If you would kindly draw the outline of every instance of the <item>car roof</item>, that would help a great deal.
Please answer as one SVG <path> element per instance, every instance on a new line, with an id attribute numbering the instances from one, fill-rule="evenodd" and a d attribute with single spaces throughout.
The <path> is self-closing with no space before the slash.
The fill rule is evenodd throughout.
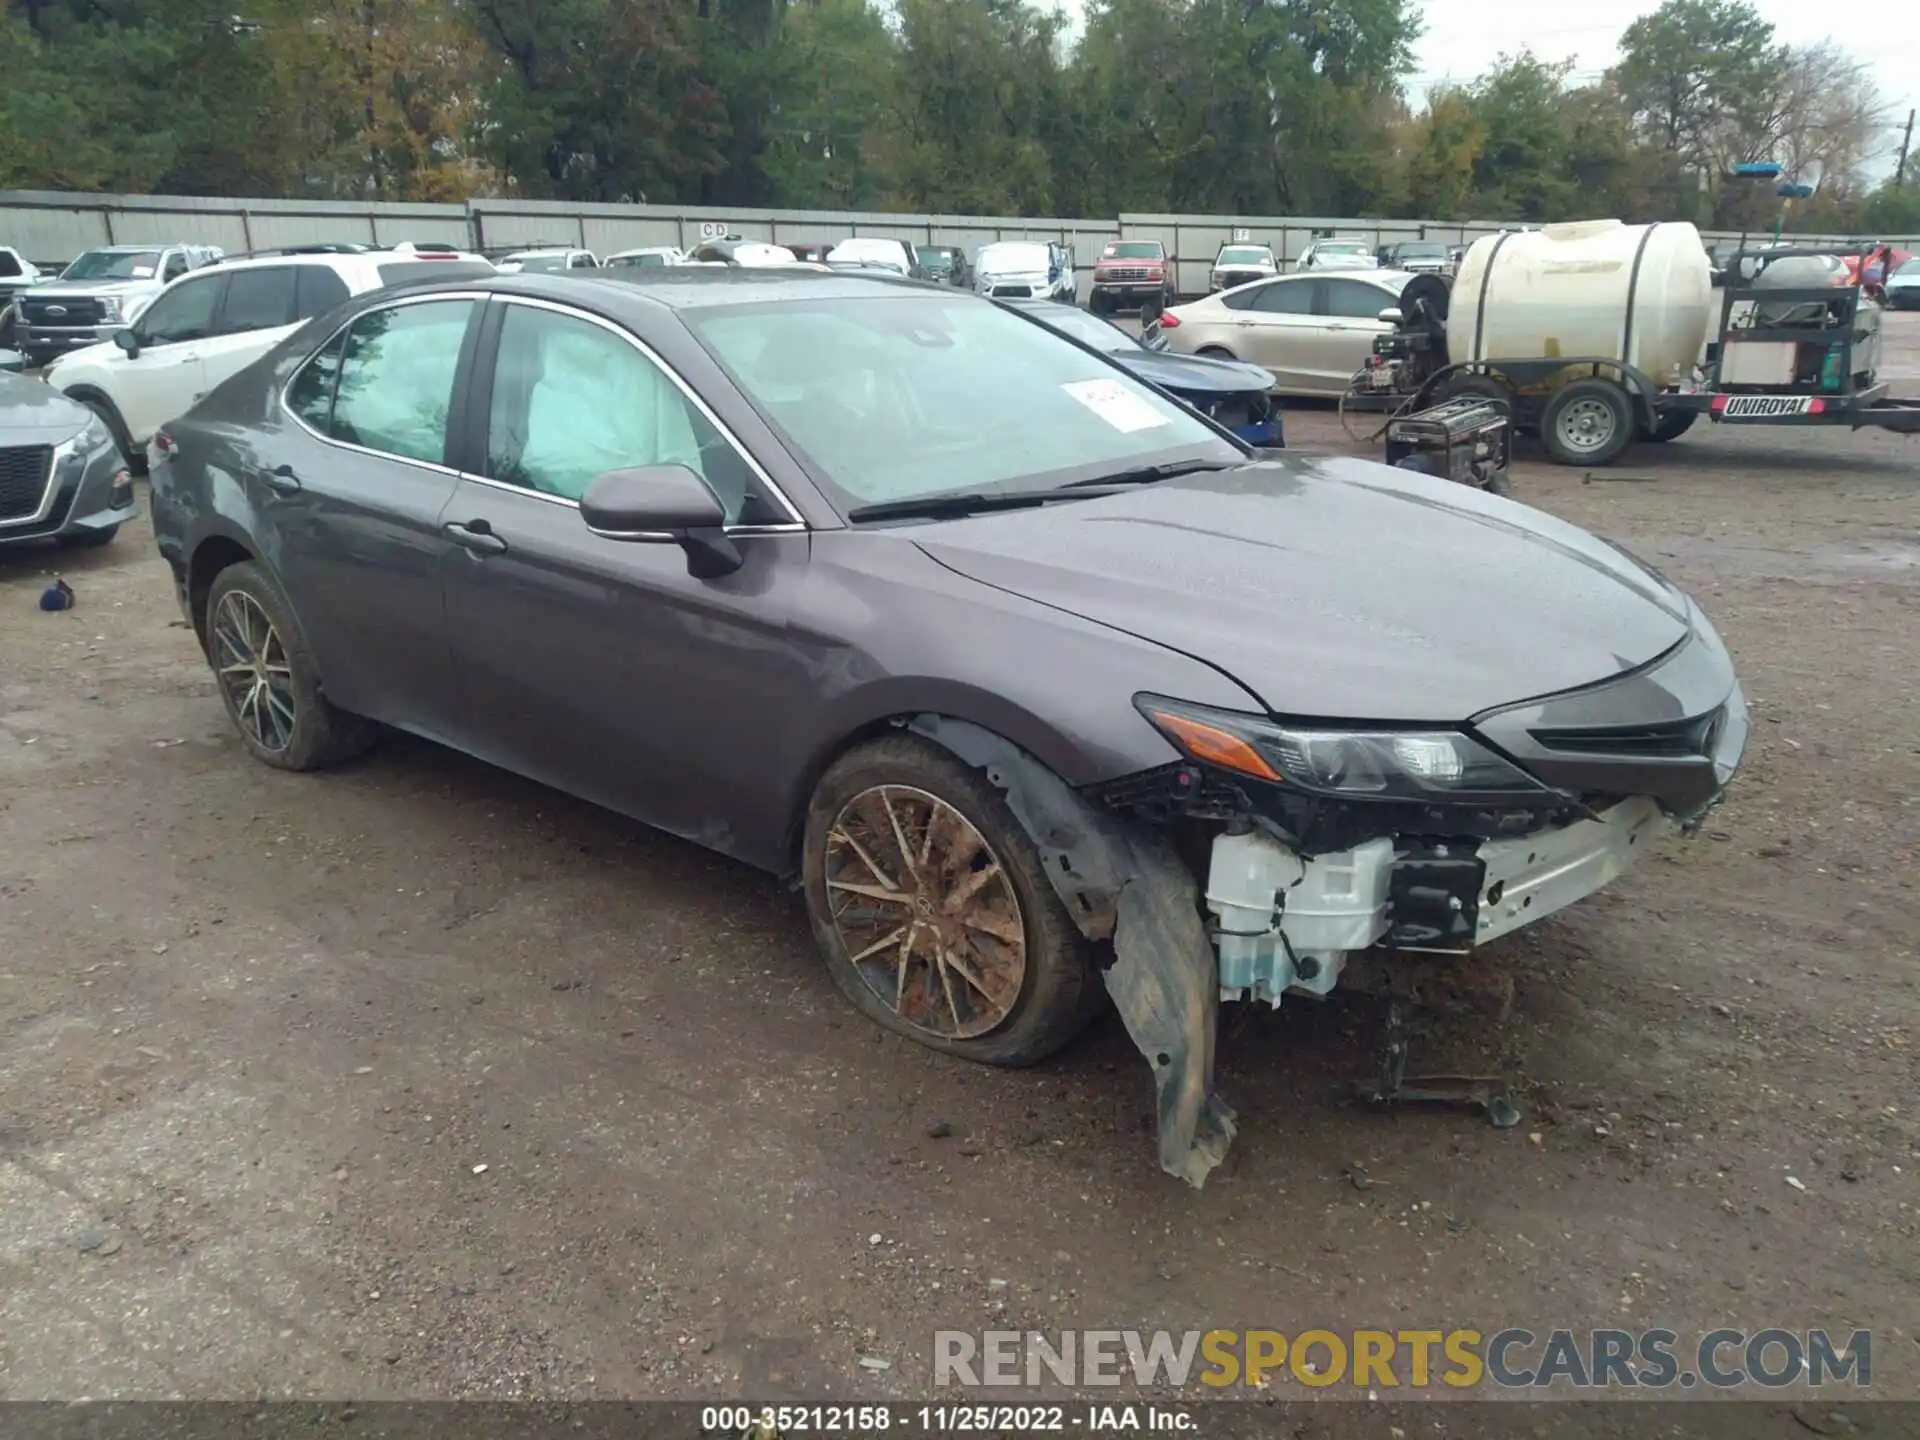
<path id="1" fill-rule="evenodd" d="M 664 267 L 644 272 L 644 278 L 584 272 L 564 275 L 522 273 L 443 282 L 451 289 L 625 308 L 637 303 L 681 312 L 783 301 L 877 298 L 887 291 L 936 295 L 962 300 L 974 299 L 965 292 L 893 274 L 828 270 L 795 264 L 789 267 Z M 422 287 L 412 286 L 408 293 L 419 295 Z"/>

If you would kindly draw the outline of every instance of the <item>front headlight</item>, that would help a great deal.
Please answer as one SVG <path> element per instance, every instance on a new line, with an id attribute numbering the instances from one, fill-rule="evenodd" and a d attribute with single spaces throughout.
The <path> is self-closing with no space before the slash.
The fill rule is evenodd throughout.
<path id="1" fill-rule="evenodd" d="M 101 297 L 102 313 L 104 319 L 110 321 L 119 321 L 125 318 L 123 311 L 123 298 L 116 296 Z"/>
<path id="2" fill-rule="evenodd" d="M 77 453 L 90 456 L 117 444 L 111 429 L 98 413 L 94 413 L 79 438 L 76 447 Z"/>
<path id="3" fill-rule="evenodd" d="M 1137 709 L 1178 749 L 1194 761 L 1309 792 L 1351 798 L 1431 802 L 1542 793 L 1546 788 L 1499 754 L 1465 734 L 1446 730 L 1362 730 L 1295 726 L 1273 722 L 1259 716 L 1192 705 L 1142 693 L 1134 698 Z"/>

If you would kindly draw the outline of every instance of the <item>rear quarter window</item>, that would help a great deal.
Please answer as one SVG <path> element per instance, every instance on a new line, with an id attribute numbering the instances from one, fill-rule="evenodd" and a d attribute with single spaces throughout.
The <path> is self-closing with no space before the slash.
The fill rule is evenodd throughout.
<path id="1" fill-rule="evenodd" d="M 297 302 L 297 318 L 302 320 L 311 319 L 326 313 L 349 298 L 350 293 L 345 281 L 330 266 L 320 265 L 300 266 Z"/>

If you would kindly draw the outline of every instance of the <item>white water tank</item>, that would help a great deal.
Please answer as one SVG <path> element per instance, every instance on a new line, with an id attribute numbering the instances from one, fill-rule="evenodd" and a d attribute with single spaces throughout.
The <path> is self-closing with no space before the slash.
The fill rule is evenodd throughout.
<path id="1" fill-rule="evenodd" d="M 1681 381 L 1700 359 L 1716 310 L 1709 255 L 1695 226 L 1682 222 L 1635 226 L 1611 219 L 1543 226 L 1539 229 L 1482 237 L 1466 253 L 1451 292 L 1446 332 L 1451 362 L 1596 356 L 1627 361 L 1663 386 Z"/>

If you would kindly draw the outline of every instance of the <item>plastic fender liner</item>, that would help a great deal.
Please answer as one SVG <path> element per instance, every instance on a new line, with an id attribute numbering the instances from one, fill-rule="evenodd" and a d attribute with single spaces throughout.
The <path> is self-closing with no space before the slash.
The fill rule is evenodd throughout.
<path id="1" fill-rule="evenodd" d="M 1000 736 L 969 722 L 923 713 L 906 727 L 940 744 L 987 775 L 1040 852 L 1044 871 L 1076 924 L 1090 940 L 1112 939 L 1116 958 L 1103 977 L 1131 1038 L 1155 1072 L 1159 1157 L 1162 1168 L 1198 1188 L 1225 1156 L 1236 1129 L 1234 1111 L 1213 1092 L 1219 990 L 1215 957 L 1200 917 L 1198 883 L 1164 834 L 1094 809 L 1045 766 Z"/>

